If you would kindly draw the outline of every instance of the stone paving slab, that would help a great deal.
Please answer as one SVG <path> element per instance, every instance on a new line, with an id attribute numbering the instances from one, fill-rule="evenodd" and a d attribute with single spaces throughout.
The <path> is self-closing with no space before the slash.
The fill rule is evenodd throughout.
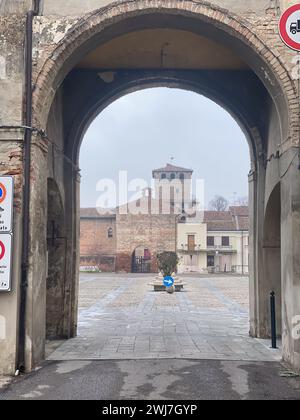
<path id="1" fill-rule="evenodd" d="M 153 292 L 150 285 L 152 277 L 120 275 L 111 276 L 91 274 L 82 276 L 80 287 L 78 337 L 67 341 L 57 347 L 52 343 L 53 352 L 48 356 L 48 360 L 87 360 L 158 359 L 201 359 L 239 361 L 281 361 L 281 352 L 269 349 L 269 342 L 249 338 L 249 322 L 247 298 L 249 286 L 247 278 L 235 277 L 206 277 L 186 277 L 184 281 L 186 285 L 184 291 L 171 295 L 164 292 Z"/>

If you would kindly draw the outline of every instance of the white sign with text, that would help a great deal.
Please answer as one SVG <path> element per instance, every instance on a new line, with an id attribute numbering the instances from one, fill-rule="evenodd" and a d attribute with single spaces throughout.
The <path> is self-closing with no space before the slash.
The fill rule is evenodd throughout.
<path id="1" fill-rule="evenodd" d="M 6 292 L 11 291 L 11 279 L 12 251 L 12 234 L 1 234 L 0 237 L 0 292 Z"/>

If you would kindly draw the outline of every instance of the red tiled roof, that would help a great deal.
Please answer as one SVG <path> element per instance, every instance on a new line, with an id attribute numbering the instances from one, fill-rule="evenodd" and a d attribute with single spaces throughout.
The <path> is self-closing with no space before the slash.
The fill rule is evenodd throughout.
<path id="1" fill-rule="evenodd" d="M 228 211 L 223 211 L 219 212 L 215 211 L 204 211 L 204 223 L 206 223 L 208 231 L 230 231 L 249 230 L 249 210 L 247 206 L 231 206 Z"/>
<path id="2" fill-rule="evenodd" d="M 188 172 L 193 173 L 193 171 L 194 170 L 181 167 L 176 166 L 171 164 L 167 164 L 165 167 L 158 169 L 153 170 L 153 174 L 155 172 Z"/>
<path id="3" fill-rule="evenodd" d="M 205 221 L 231 221 L 232 219 L 231 213 L 228 211 L 205 211 L 204 213 L 204 217 Z"/>
<path id="4" fill-rule="evenodd" d="M 249 210 L 248 206 L 231 206 L 229 209 L 229 210 L 234 216 L 238 216 L 249 217 Z"/>

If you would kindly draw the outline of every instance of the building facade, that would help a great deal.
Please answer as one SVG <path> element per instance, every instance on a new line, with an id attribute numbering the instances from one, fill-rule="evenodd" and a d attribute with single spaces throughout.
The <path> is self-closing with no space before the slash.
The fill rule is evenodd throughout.
<path id="1" fill-rule="evenodd" d="M 203 222 L 191 223 L 178 223 L 177 249 L 180 259 L 179 272 L 226 273 L 249 274 L 249 224 L 248 207 L 231 207 L 227 212 L 204 211 Z"/>
<path id="2" fill-rule="evenodd" d="M 189 272 L 228 272 L 244 274 L 248 273 L 249 218 L 247 207 L 231 207 L 228 211 L 222 212 L 207 211 L 188 216 L 187 210 L 191 207 L 191 194 L 192 170 L 168 164 L 164 167 L 153 171 L 155 190 L 146 189 L 139 200 L 124 205 L 112 211 L 107 212 L 95 209 L 81 209 L 80 260 L 81 271 L 124 272 L 157 272 L 156 254 L 165 251 L 177 251 L 180 261 L 178 269 L 180 273 Z"/>
<path id="3" fill-rule="evenodd" d="M 162 198 L 162 192 L 159 188 L 159 183 L 155 182 L 155 191 L 148 189 L 143 191 L 140 199 L 127 203 L 107 212 L 102 209 L 81 209 L 80 244 L 80 266 L 82 271 L 125 272 L 150 272 L 157 273 L 157 254 L 166 251 L 176 251 L 176 234 L 177 214 L 173 200 L 174 194 L 166 194 L 167 198 Z M 178 201 L 182 204 L 182 198 Z"/>
<path id="4" fill-rule="evenodd" d="M 115 214 L 100 215 L 96 209 L 81 209 L 80 238 L 80 263 L 81 271 L 95 271 L 112 272 L 116 270 L 116 218 Z"/>

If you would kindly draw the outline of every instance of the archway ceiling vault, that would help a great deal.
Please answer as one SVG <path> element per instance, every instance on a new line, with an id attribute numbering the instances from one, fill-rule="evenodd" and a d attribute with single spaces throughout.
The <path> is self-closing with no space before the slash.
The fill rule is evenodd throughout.
<path id="1" fill-rule="evenodd" d="M 107 69 L 111 70 L 120 69 L 139 69 L 143 68 L 154 69 L 174 69 L 207 70 L 211 69 L 216 70 L 249 70 L 247 64 L 228 48 L 209 39 L 197 34 L 182 30 L 157 28 L 159 29 L 149 29 L 132 32 L 118 37 L 100 46 L 91 52 L 78 63 L 77 68 L 88 69 Z"/>

